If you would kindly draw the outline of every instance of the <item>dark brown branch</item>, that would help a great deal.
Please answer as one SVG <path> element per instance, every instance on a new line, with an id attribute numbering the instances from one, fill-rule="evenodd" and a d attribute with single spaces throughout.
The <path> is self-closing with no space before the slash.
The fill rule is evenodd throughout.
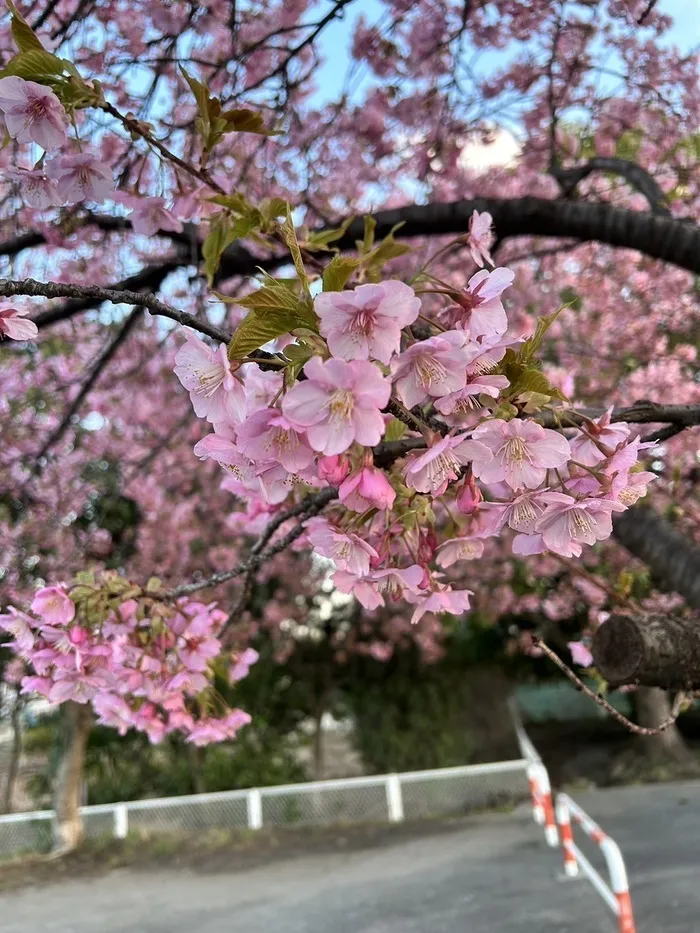
<path id="1" fill-rule="evenodd" d="M 614 614 L 598 629 L 593 639 L 592 650 L 595 666 L 611 686 L 634 684 L 667 689 L 692 691 L 700 688 L 700 625 L 696 621 L 661 615 L 630 615 Z"/>
<path id="2" fill-rule="evenodd" d="M 700 548 L 689 541 L 688 537 L 647 506 L 638 505 L 616 516 L 613 523 L 613 535 L 628 551 L 647 565 L 653 576 L 666 587 L 680 594 L 692 608 L 700 609 Z"/>
<path id="3" fill-rule="evenodd" d="M 642 13 L 637 20 L 637 25 L 643 25 L 645 21 L 650 14 L 653 10 L 656 5 L 657 0 L 649 0 L 645 9 Z"/>
<path id="4" fill-rule="evenodd" d="M 559 185 L 564 196 L 571 197 L 579 183 L 594 172 L 603 172 L 617 175 L 625 179 L 632 188 L 642 194 L 646 199 L 652 212 L 659 214 L 670 215 L 662 189 L 649 173 L 635 162 L 617 157 L 594 157 L 584 164 L 568 169 L 564 169 L 555 164 L 550 167 L 550 171 Z"/>
<path id="5" fill-rule="evenodd" d="M 11 297 L 21 295 L 33 297 L 87 299 L 100 303 L 106 301 L 116 304 L 126 304 L 143 307 L 153 314 L 166 317 L 184 326 L 188 326 L 223 343 L 228 343 L 231 339 L 229 334 L 215 326 L 186 312 L 176 309 L 157 299 L 154 295 L 127 290 L 116 290 L 95 286 L 73 285 L 57 283 L 43 283 L 31 279 L 17 280 L 0 279 L 0 296 Z M 37 324 L 41 319 L 41 315 L 36 320 Z"/>
<path id="6" fill-rule="evenodd" d="M 672 424 L 680 429 L 700 425 L 700 404 L 666 405 L 645 400 L 636 403 L 632 406 L 614 409 L 612 415 L 612 421 L 638 424 L 649 423 L 657 423 Z M 557 410 L 541 412 L 534 418 L 546 427 L 566 427 L 573 424 L 580 425 L 585 424 L 588 419 L 595 419 L 604 413 L 602 409 L 584 409 L 575 411 Z M 651 439 L 661 432 L 653 432 L 649 439 Z"/>

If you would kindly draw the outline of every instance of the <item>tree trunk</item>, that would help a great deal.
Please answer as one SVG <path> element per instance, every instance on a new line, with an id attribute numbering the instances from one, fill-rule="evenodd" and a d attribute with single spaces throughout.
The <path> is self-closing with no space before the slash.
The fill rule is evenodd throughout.
<path id="1" fill-rule="evenodd" d="M 11 721 L 13 732 L 13 740 L 2 808 L 2 813 L 10 813 L 12 809 L 12 801 L 19 768 L 22 746 L 21 723 L 21 712 L 23 704 L 20 692 L 20 687 L 18 684 L 11 716 Z"/>
<path id="2" fill-rule="evenodd" d="M 64 713 L 66 725 L 66 741 L 56 779 L 55 792 L 55 809 L 54 848 L 59 853 L 71 851 L 81 842 L 83 834 L 83 825 L 80 810 L 84 771 L 85 752 L 91 725 L 91 712 L 87 706 L 70 701 L 64 704 Z"/>
<path id="3" fill-rule="evenodd" d="M 315 714 L 314 721 L 313 750 L 313 780 L 322 780 L 324 767 L 324 744 L 323 727 L 324 703 L 325 697 L 320 701 Z"/>
<path id="4" fill-rule="evenodd" d="M 639 736 L 639 746 L 647 756 L 657 761 L 673 762 L 697 770 L 697 763 L 675 724 L 661 732 L 652 736 Z M 640 687 L 636 692 L 637 721 L 640 725 L 654 729 L 670 716 L 671 706 L 668 693 L 658 688 Z"/>

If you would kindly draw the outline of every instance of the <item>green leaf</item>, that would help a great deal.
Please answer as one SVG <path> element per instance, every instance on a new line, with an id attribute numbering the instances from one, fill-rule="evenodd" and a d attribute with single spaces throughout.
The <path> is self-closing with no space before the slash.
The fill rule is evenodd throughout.
<path id="1" fill-rule="evenodd" d="M 63 75 L 66 69 L 63 60 L 42 49 L 31 49 L 14 56 L 0 73 L 0 77 L 17 76 L 37 81 L 39 83 L 51 83 L 55 77 Z"/>
<path id="2" fill-rule="evenodd" d="M 400 243 L 395 240 L 394 233 L 404 224 L 401 223 L 394 226 L 380 244 L 363 257 L 363 265 L 365 265 L 368 271 L 368 278 L 375 281 L 379 280 L 381 271 L 384 264 L 392 259 L 400 256 L 412 251 L 412 248 L 406 244 Z"/>
<path id="3" fill-rule="evenodd" d="M 392 417 L 389 421 L 386 428 L 384 439 L 387 441 L 397 441 L 402 439 L 407 431 L 407 427 L 405 424 L 394 417 Z"/>
<path id="4" fill-rule="evenodd" d="M 323 272 L 323 288 L 324 292 L 333 291 L 342 291 L 348 280 L 360 264 L 361 260 L 354 258 L 336 255 L 326 267 Z"/>
<path id="5" fill-rule="evenodd" d="M 290 205 L 286 204 L 286 218 L 281 228 L 282 236 L 290 251 L 297 274 L 304 290 L 308 290 L 308 280 L 292 217 Z"/>
<path id="6" fill-rule="evenodd" d="M 373 246 L 376 226 L 376 222 L 373 217 L 366 215 L 364 218 L 364 237 L 359 249 L 363 255 L 369 254 Z"/>
<path id="7" fill-rule="evenodd" d="M 203 268 L 210 286 L 212 285 L 224 250 L 236 240 L 246 236 L 254 229 L 255 225 L 250 218 L 242 217 L 235 219 L 226 212 L 221 212 L 213 217 L 210 224 L 210 231 L 202 246 L 202 254 L 204 261 Z"/>
<path id="8" fill-rule="evenodd" d="M 275 135 L 277 131 L 267 129 L 264 124 L 264 120 L 261 113 L 248 109 L 243 108 L 230 110 L 222 113 L 221 117 L 225 124 L 225 128 L 224 132 L 245 132 L 268 136 Z"/>
<path id="9" fill-rule="evenodd" d="M 21 52 L 26 52 L 32 50 L 44 50 L 42 43 L 29 25 L 18 12 L 11 0 L 7 0 L 7 6 L 11 13 L 11 30 L 14 41 Z"/>
<path id="10" fill-rule="evenodd" d="M 251 310 L 262 311 L 287 311 L 297 314 L 300 302 L 300 298 L 288 288 L 282 285 L 265 285 L 241 299 L 236 299 L 234 303 Z"/>
<path id="11" fill-rule="evenodd" d="M 307 245 L 316 249 L 326 249 L 331 244 L 342 238 L 346 233 L 351 224 L 355 218 L 354 215 L 348 218 L 337 228 L 311 233 L 307 239 Z"/>
<path id="12" fill-rule="evenodd" d="M 530 363 L 540 348 L 545 335 L 552 323 L 556 320 L 560 313 L 573 303 L 563 305 L 556 311 L 550 315 L 540 317 L 536 326 L 535 333 L 528 338 L 521 348 L 517 356 L 519 360 L 525 363 Z"/>
<path id="13" fill-rule="evenodd" d="M 248 354 L 258 349 L 269 341 L 288 333 L 302 325 L 298 316 L 291 311 L 280 309 L 268 309 L 264 311 L 254 309 L 249 312 L 237 328 L 229 345 L 228 352 L 229 359 L 238 360 L 245 358 Z"/>
<path id="14" fill-rule="evenodd" d="M 274 197 L 276 198 L 266 199 L 260 202 L 259 209 L 260 214 L 266 224 L 269 224 L 278 217 L 286 217 L 289 207 L 288 203 L 284 198 Z"/>

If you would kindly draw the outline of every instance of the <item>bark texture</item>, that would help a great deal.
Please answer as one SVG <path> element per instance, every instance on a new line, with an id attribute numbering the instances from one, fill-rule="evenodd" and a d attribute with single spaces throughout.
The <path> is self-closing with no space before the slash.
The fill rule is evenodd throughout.
<path id="1" fill-rule="evenodd" d="M 66 742 L 56 781 L 54 806 L 56 815 L 54 833 L 54 849 L 61 853 L 71 851 L 79 844 L 83 836 L 83 825 L 80 810 L 84 770 L 85 752 L 92 720 L 89 708 L 85 705 L 70 701 L 65 703 L 64 708 L 66 727 Z"/>
<path id="2" fill-rule="evenodd" d="M 641 736 L 637 739 L 639 748 L 649 757 L 667 763 L 669 760 L 684 767 L 690 773 L 695 773 L 698 769 L 697 762 L 684 741 L 676 725 L 673 724 L 661 732 L 651 736 Z M 668 696 L 661 688 L 641 687 L 636 694 L 637 719 L 639 724 L 651 728 L 656 728 L 669 717 L 671 710 Z"/>
<path id="3" fill-rule="evenodd" d="M 674 617 L 650 614 L 638 616 L 614 614 L 597 630 L 592 643 L 592 652 L 595 666 L 609 683 L 614 686 L 633 684 L 676 690 L 700 689 L 700 625 L 696 622 Z"/>
<path id="4" fill-rule="evenodd" d="M 684 597 L 689 606 L 700 610 L 700 548 L 691 543 L 685 535 L 647 506 L 636 506 L 614 518 L 613 534 L 628 551 L 647 565 L 655 578 Z"/>

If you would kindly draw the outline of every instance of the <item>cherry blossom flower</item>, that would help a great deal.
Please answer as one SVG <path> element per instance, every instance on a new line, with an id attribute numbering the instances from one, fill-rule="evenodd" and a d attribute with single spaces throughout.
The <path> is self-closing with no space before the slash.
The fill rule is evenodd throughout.
<path id="1" fill-rule="evenodd" d="M 389 401 L 391 385 L 374 364 L 358 360 L 351 362 L 335 359 L 324 362 L 313 356 L 303 367 L 307 380 L 296 385 L 285 394 L 282 404 L 283 412 L 292 423 L 306 432 L 309 442 L 313 449 L 327 455 L 341 454 L 355 441 L 366 446 L 375 446 L 384 434 L 385 426 L 381 411 Z"/>
<path id="2" fill-rule="evenodd" d="M 363 577 L 359 577 L 346 571 L 336 571 L 333 578 L 334 585 L 340 592 L 355 596 L 365 609 L 372 610 L 385 605 L 385 598 L 397 600 L 410 593 L 419 593 L 419 585 L 423 580 L 423 569 L 415 563 L 406 569 L 390 568 L 372 571 Z"/>
<path id="3" fill-rule="evenodd" d="M 392 508 L 397 495 L 381 469 L 365 464 L 362 468 L 349 475 L 339 487 L 339 498 L 346 508 L 359 512 L 363 512 L 370 508 L 376 508 L 381 511 Z"/>
<path id="4" fill-rule="evenodd" d="M 483 394 L 494 398 L 498 398 L 502 390 L 508 387 L 509 381 L 506 376 L 498 374 L 493 375 L 476 375 L 469 378 L 465 387 L 457 391 L 435 401 L 435 407 L 446 419 L 451 424 L 463 421 L 465 417 L 472 414 L 482 407 L 478 397 Z"/>
<path id="5" fill-rule="evenodd" d="M 473 592 L 469 590 L 453 590 L 448 584 L 434 583 L 435 588 L 431 591 L 422 592 L 417 594 L 410 592 L 406 593 L 406 599 L 416 606 L 410 621 L 412 625 L 416 625 L 426 613 L 439 613 L 461 614 L 470 608 L 470 598 Z"/>
<path id="6" fill-rule="evenodd" d="M 571 454 L 573 459 L 587 466 L 594 466 L 600 461 L 605 459 L 618 445 L 626 441 L 630 433 L 630 426 L 621 422 L 611 423 L 613 407 L 611 406 L 597 421 L 586 423 L 587 433 L 577 432 L 576 436 L 571 440 Z M 608 448 L 608 453 L 598 445 Z"/>
<path id="7" fill-rule="evenodd" d="M 505 267 L 498 267 L 492 271 L 482 270 L 471 277 L 466 288 L 460 293 L 456 304 L 447 308 L 442 316 L 449 326 L 468 331 L 472 339 L 501 336 L 506 332 L 508 325 L 506 313 L 500 296 L 504 290 L 512 284 L 515 272 Z"/>
<path id="8" fill-rule="evenodd" d="M 484 463 L 492 456 L 491 451 L 483 445 L 462 435 L 442 437 L 425 450 L 410 451 L 403 473 L 407 485 L 422 493 L 431 493 L 435 496 L 442 495 L 450 482 L 458 479 L 461 468 L 475 458 Z"/>
<path id="9" fill-rule="evenodd" d="M 590 667 L 593 663 L 593 657 L 588 647 L 581 641 L 571 641 L 566 644 L 571 654 L 573 663 L 582 667 Z"/>
<path id="10" fill-rule="evenodd" d="M 475 455 L 472 467 L 474 474 L 484 482 L 493 484 L 504 480 L 514 490 L 536 487 L 545 480 L 547 469 L 563 466 L 571 456 L 568 440 L 561 435 L 532 422 L 515 419 L 508 422 L 494 418 L 478 426 L 472 433 L 472 438 L 489 448 L 490 457 Z"/>
<path id="11" fill-rule="evenodd" d="M 436 562 L 440 567 L 447 568 L 458 561 L 465 560 L 473 560 L 482 556 L 485 545 L 483 539 L 475 537 L 466 536 L 453 538 L 444 542 L 438 547 L 437 552 Z"/>
<path id="12" fill-rule="evenodd" d="M 544 515 L 547 505 L 551 501 L 556 501 L 560 494 L 548 489 L 541 490 L 528 490 L 523 492 L 507 502 L 486 501 L 481 504 L 481 510 L 491 515 L 491 523 L 495 533 L 499 532 L 506 524 L 515 531 L 521 534 L 530 535 L 535 533 L 539 519 Z"/>
<path id="13" fill-rule="evenodd" d="M 349 459 L 345 456 L 341 455 L 334 455 L 329 457 L 320 457 L 317 464 L 317 472 L 319 479 L 323 480 L 334 486 L 339 486 L 348 475 L 351 467 Z"/>
<path id="14" fill-rule="evenodd" d="M 627 507 L 634 505 L 638 500 L 646 495 L 648 483 L 658 479 L 657 474 L 647 471 L 641 471 L 619 474 L 613 478 L 611 486 L 611 497 Z"/>
<path id="15" fill-rule="evenodd" d="M 492 216 L 486 212 L 480 213 L 474 210 L 469 223 L 469 230 L 467 241 L 471 255 L 477 266 L 482 267 L 487 263 L 493 265 L 493 261 L 489 251 L 495 239 L 492 229 Z"/>
<path id="16" fill-rule="evenodd" d="M 22 340 L 30 340 L 34 338 L 38 335 L 38 330 L 37 326 L 33 321 L 24 319 L 24 317 L 29 311 L 10 308 L 0 309 L 0 336 L 5 335 L 11 339 Z"/>
<path id="17" fill-rule="evenodd" d="M 552 492 L 546 511 L 537 523 L 536 530 L 542 537 L 543 544 L 550 550 L 564 557 L 578 557 L 581 553 L 583 544 L 592 545 L 609 537 L 612 533 L 612 512 L 623 512 L 627 508 L 620 503 L 607 499 L 590 498 L 577 500 L 565 494 Z"/>
<path id="18" fill-rule="evenodd" d="M 199 721 L 195 723 L 186 741 L 197 746 L 201 746 L 234 738 L 239 730 L 244 726 L 250 723 L 251 719 L 250 715 L 241 709 L 235 709 L 222 718 Z"/>
<path id="19" fill-rule="evenodd" d="M 457 490 L 455 500 L 458 509 L 462 514 L 471 515 L 479 508 L 479 504 L 483 501 L 483 494 L 474 480 L 473 476 L 469 475 L 461 486 Z"/>
<path id="20" fill-rule="evenodd" d="M 308 445 L 303 434 L 299 433 L 283 414 L 273 408 L 265 408 L 250 415 L 237 429 L 237 438 L 238 446 L 242 453 L 254 460 L 275 460 L 291 473 L 308 467 L 314 458 L 314 453 Z"/>
<path id="21" fill-rule="evenodd" d="M 75 616 L 75 605 L 61 586 L 49 586 L 38 590 L 31 604 L 31 610 L 42 618 L 45 623 L 52 625 L 65 625 L 71 622 Z"/>
<path id="22" fill-rule="evenodd" d="M 23 654 L 33 647 L 35 639 L 33 628 L 34 620 L 25 613 L 10 606 L 6 614 L 0 614 L 0 628 L 12 635 L 14 641 L 12 647 L 19 653 Z"/>
<path id="23" fill-rule="evenodd" d="M 77 152 L 64 155 L 47 163 L 46 173 L 56 181 L 58 193 L 64 202 L 74 203 L 86 200 L 100 202 L 108 198 L 114 190 L 114 183 L 111 169 L 91 153 Z"/>
<path id="24" fill-rule="evenodd" d="M 58 193 L 57 182 L 41 170 L 31 170 L 19 168 L 5 172 L 5 177 L 18 184 L 22 198 L 28 206 L 42 210 L 65 203 Z"/>
<path id="25" fill-rule="evenodd" d="M 0 79 L 0 109 L 4 114 L 5 123 L 8 135 L 21 143 L 34 142 L 46 150 L 58 148 L 65 142 L 67 129 L 69 122 L 64 108 L 57 96 L 47 87 L 32 81 L 27 81 L 17 76 L 10 76 Z"/>
<path id="26" fill-rule="evenodd" d="M 259 654 L 254 648 L 247 648 L 240 654 L 232 665 L 229 670 L 229 680 L 233 683 L 237 682 L 243 679 L 248 675 L 250 667 L 256 663 L 259 659 Z"/>
<path id="27" fill-rule="evenodd" d="M 320 518 L 315 518 L 308 522 L 308 539 L 321 555 L 333 561 L 339 569 L 358 576 L 368 575 L 370 568 L 370 558 L 378 558 L 378 553 L 373 547 L 354 533 L 343 533 L 332 527 L 327 520 Z"/>
<path id="28" fill-rule="evenodd" d="M 184 388 L 188 390 L 197 417 L 205 417 L 210 423 L 225 422 L 239 424 L 246 417 L 246 395 L 242 384 L 232 373 L 225 344 L 221 344 L 216 352 L 212 350 L 189 329 L 186 333 L 186 341 L 176 353 L 174 371 Z"/>
<path id="29" fill-rule="evenodd" d="M 165 199 L 161 197 L 142 197 L 127 195 L 119 198 L 122 204 L 132 209 L 129 219 L 135 233 L 146 236 L 152 236 L 161 231 L 182 232 L 183 224 L 165 206 Z"/>
<path id="30" fill-rule="evenodd" d="M 399 281 L 392 281 L 361 285 L 353 290 L 338 292 L 323 292 L 315 298 L 315 308 L 320 318 L 320 332 L 326 339 L 332 355 L 345 360 L 361 360 L 376 359 L 386 364 L 400 348 L 401 329 L 415 321 L 420 309 L 421 302 L 410 287 Z"/>
<path id="31" fill-rule="evenodd" d="M 447 331 L 437 336 L 415 343 L 391 362 L 391 370 L 394 384 L 398 395 L 403 404 L 410 408 L 425 401 L 428 396 L 439 398 L 462 389 L 466 384 L 466 360 L 462 351 L 466 338 L 464 332 L 454 331 Z"/>

